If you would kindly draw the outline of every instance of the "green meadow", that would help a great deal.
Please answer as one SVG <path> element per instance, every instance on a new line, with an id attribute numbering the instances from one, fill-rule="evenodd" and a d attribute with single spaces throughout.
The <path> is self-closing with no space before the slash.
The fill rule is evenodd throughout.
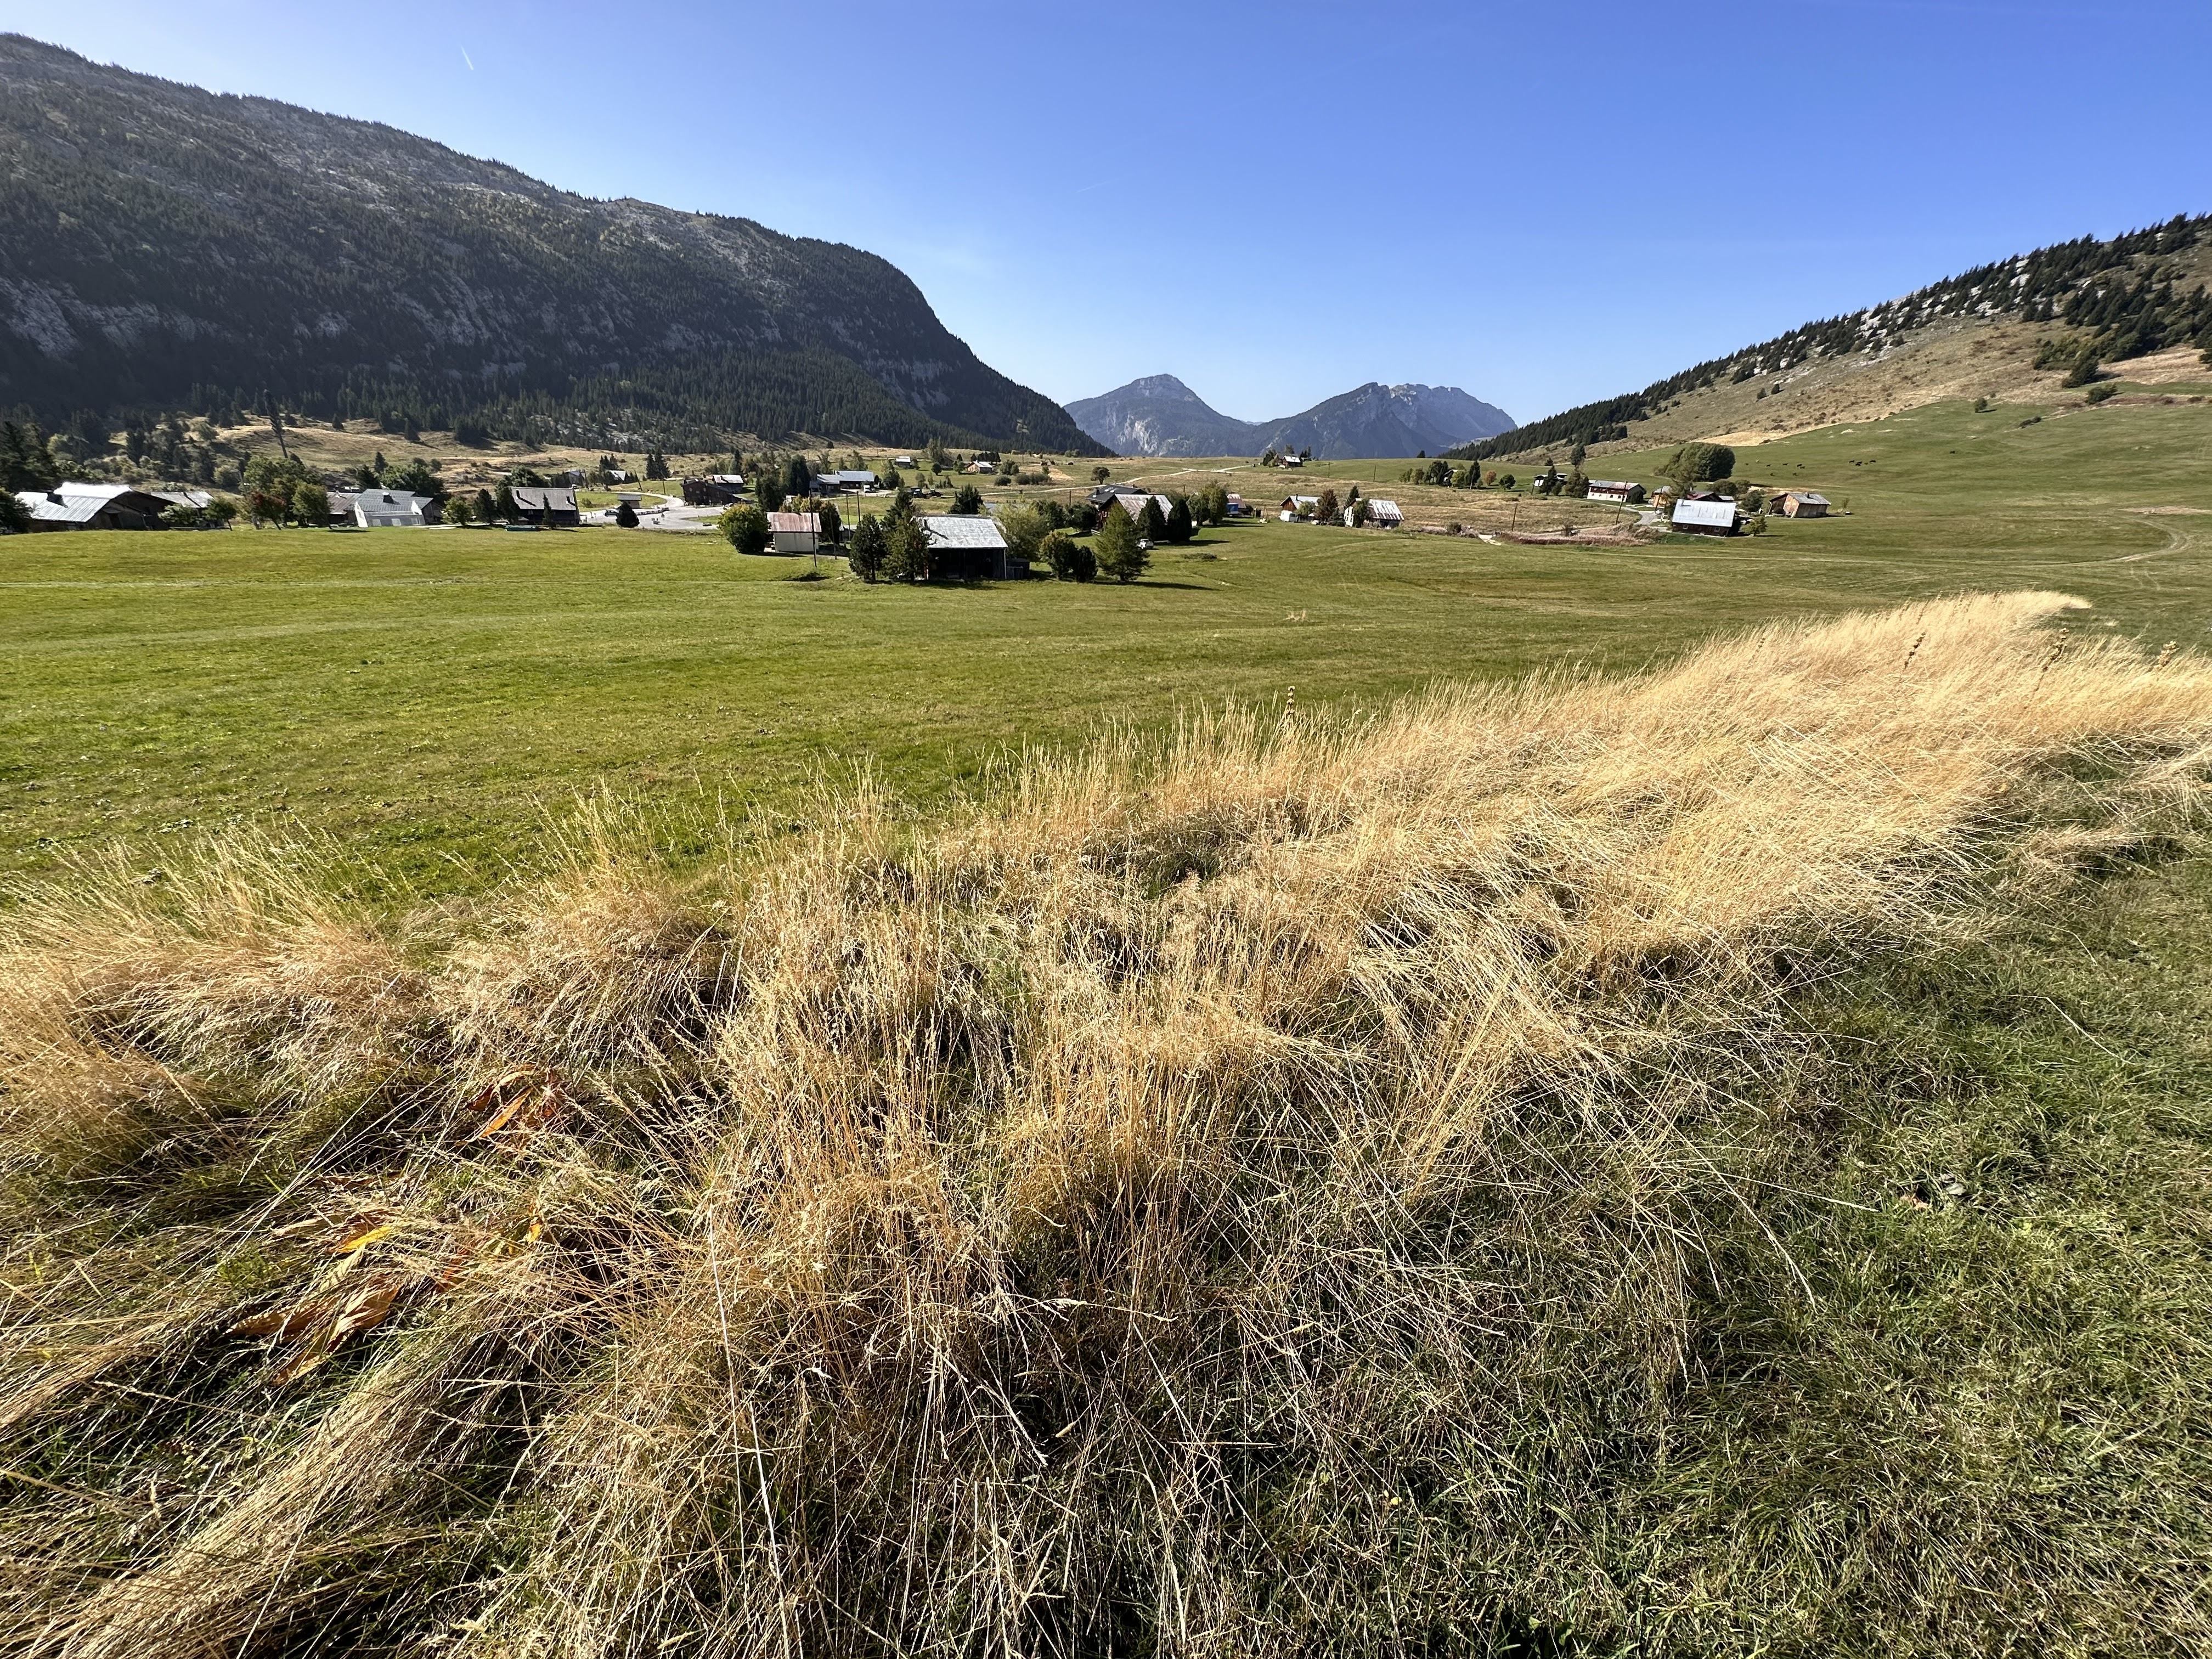
<path id="1" fill-rule="evenodd" d="M 1724 542 L 1674 539 L 1629 550 L 1238 522 L 1159 554 L 1142 582 L 911 588 L 860 585 L 835 560 L 742 559 L 714 538 L 602 529 L 524 536 L 453 531 L 39 535 L 0 540 L 0 874 L 33 876 L 113 842 L 155 864 L 167 839 L 241 824 L 331 838 L 416 893 L 472 890 L 533 860 L 579 795 L 609 790 L 658 822 L 676 856 L 717 820 L 772 830 L 804 815 L 810 791 L 867 770 L 915 805 L 978 787 L 1025 744 L 1078 743 L 1114 720 L 1162 726 L 1182 711 L 1231 702 L 1373 709 L 1440 678 L 1506 677 L 1561 663 L 1632 670 L 1721 629 L 1974 587 L 2056 586 L 2097 605 L 2080 626 L 2204 645 L 2212 592 L 2212 405 L 2122 398 L 2101 406 L 1973 412 L 1953 404 L 1740 451 L 1740 477 L 1822 489 L 1849 514 Z M 1454 495 L 1390 484 L 1402 462 L 1230 475 L 1249 500 L 1350 479 L 1410 498 Z M 1659 456 L 1605 455 L 1593 471 L 1650 480 Z"/>

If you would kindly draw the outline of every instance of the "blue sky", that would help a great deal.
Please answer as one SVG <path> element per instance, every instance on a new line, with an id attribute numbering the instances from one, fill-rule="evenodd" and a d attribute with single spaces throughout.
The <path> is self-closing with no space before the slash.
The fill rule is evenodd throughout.
<path id="1" fill-rule="evenodd" d="M 896 4 L 592 6 L 479 0 L 320 8 L 246 0 L 31 8 L 0 0 L 0 24 L 132 69 L 393 124 L 582 192 L 737 215 L 881 252 L 915 278 L 948 325 L 997 368 L 1062 401 L 1170 371 L 1231 415 L 1278 416 L 1369 380 L 1457 384 L 1526 419 L 1644 384 L 1695 361 L 2033 246 L 2212 210 L 2212 4 L 2206 0 L 1799 0 L 1693 7 L 1127 3 L 1111 9 Z"/>

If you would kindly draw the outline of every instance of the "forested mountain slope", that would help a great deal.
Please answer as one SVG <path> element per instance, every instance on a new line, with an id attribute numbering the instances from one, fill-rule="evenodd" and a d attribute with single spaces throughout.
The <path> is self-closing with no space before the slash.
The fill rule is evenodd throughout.
<path id="1" fill-rule="evenodd" d="M 1682 371 L 1634 393 L 1577 407 L 1453 452 L 1473 459 L 1608 445 L 1638 447 L 1699 438 L 1759 439 L 1844 420 L 1868 419 L 1949 396 L 2034 397 L 2068 379 L 2084 380 L 2101 365 L 2136 364 L 2164 353 L 2212 351 L 2212 214 L 2101 240 L 2086 237 L 1983 266 L 1855 313 L 1825 319 Z"/>
<path id="2" fill-rule="evenodd" d="M 720 432 L 848 434 L 903 444 L 943 436 L 1086 453 L 1096 449 L 1055 404 L 990 368 L 945 330 L 913 282 L 885 260 L 846 246 L 781 235 L 748 220 L 685 213 L 635 200 L 592 201 L 399 131 L 259 99 L 216 94 L 92 62 L 19 35 L 0 35 L 0 407 L 26 405 L 42 416 L 250 402 L 264 391 L 310 414 L 351 416 L 403 410 L 440 428 L 476 420 L 495 429 L 582 439 L 622 428 L 673 444 Z"/>

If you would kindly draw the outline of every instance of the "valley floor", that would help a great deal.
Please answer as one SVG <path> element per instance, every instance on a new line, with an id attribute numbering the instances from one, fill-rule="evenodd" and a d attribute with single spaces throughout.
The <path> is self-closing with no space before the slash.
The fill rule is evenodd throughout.
<path id="1" fill-rule="evenodd" d="M 1824 489 L 1849 516 L 1775 526 L 1764 538 L 1593 550 L 1244 521 L 1158 554 L 1143 582 L 921 590 L 807 580 L 805 561 L 738 559 L 717 540 L 599 530 L 524 538 L 450 531 L 49 535 L 0 541 L 0 871 L 33 874 L 120 838 L 150 864 L 171 839 L 241 823 L 337 838 L 414 891 L 471 889 L 532 860 L 578 794 L 611 790 L 665 825 L 676 857 L 718 817 L 772 832 L 799 817 L 811 788 L 865 768 L 915 803 L 980 787 L 1010 753 L 1227 702 L 1370 709 L 1439 678 L 1493 679 L 1566 663 L 1632 668 L 1741 623 L 1977 588 L 2058 587 L 2097 605 L 2081 627 L 2203 643 L 2212 591 L 2212 407 L 2124 404 L 2024 419 L 1947 404 L 1742 451 L 1740 476 Z M 1239 465 L 1226 480 L 1250 500 L 1358 483 L 1431 521 L 1615 520 L 1606 509 L 1391 483 L 1403 463 L 1352 463 L 1291 475 Z M 1171 489 L 1236 464 L 1190 462 L 1115 470 Z M 1607 471 L 1651 482 L 1656 454 L 1607 458 Z"/>

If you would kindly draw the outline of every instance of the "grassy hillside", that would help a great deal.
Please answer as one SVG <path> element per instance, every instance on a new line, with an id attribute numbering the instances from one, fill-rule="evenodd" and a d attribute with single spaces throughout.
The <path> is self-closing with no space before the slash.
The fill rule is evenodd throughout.
<path id="1" fill-rule="evenodd" d="M 1955 398 L 2032 403 L 2051 397 L 2082 358 L 2153 383 L 2207 380 L 2205 353 L 2212 349 L 2212 218 L 2200 216 L 2100 242 L 2085 238 L 1973 270 L 1851 315 L 1827 319 L 1679 373 L 1640 392 L 1564 411 L 1470 447 L 1466 453 L 1493 459 L 1565 454 L 1579 441 L 1597 454 L 1698 439 L 1765 440 L 1840 422 L 1872 420 L 1931 402 Z"/>
<path id="2" fill-rule="evenodd" d="M 726 811 L 787 827 L 813 783 L 866 764 L 898 795 L 937 799 L 1025 744 L 1078 738 L 1114 719 L 1158 727 L 1188 708 L 1226 699 L 1370 709 L 1439 675 L 1491 680 L 1563 660 L 1635 667 L 1738 624 L 1979 587 L 2051 586 L 2086 596 L 2100 609 L 2076 626 L 2151 640 L 2202 641 L 2212 604 L 2212 405 L 2122 399 L 2098 407 L 1977 415 L 1956 404 L 1744 450 L 1744 476 L 1820 487 L 1851 507 L 1848 518 L 1778 526 L 1765 538 L 1626 550 L 1534 547 L 1261 522 L 1212 532 L 1132 588 L 1051 583 L 929 592 L 783 580 L 801 571 L 781 560 L 740 561 L 714 541 L 609 530 L 527 537 L 453 532 L 41 536 L 0 542 L 0 868 L 31 872 L 125 836 L 148 862 L 202 829 L 245 823 L 333 835 L 428 892 L 479 887 L 544 845 L 549 820 L 602 784 L 691 826 Z M 1418 517 L 1489 524 L 1617 520 L 1609 508 L 1388 484 Z M 1248 468 L 1227 476 L 1245 494 L 1376 480 L 1382 464 L 1289 475 Z M 1184 487 L 1223 464 L 1176 462 L 1136 477 Z M 1656 457 L 1628 455 L 1609 468 L 1632 474 Z"/>

